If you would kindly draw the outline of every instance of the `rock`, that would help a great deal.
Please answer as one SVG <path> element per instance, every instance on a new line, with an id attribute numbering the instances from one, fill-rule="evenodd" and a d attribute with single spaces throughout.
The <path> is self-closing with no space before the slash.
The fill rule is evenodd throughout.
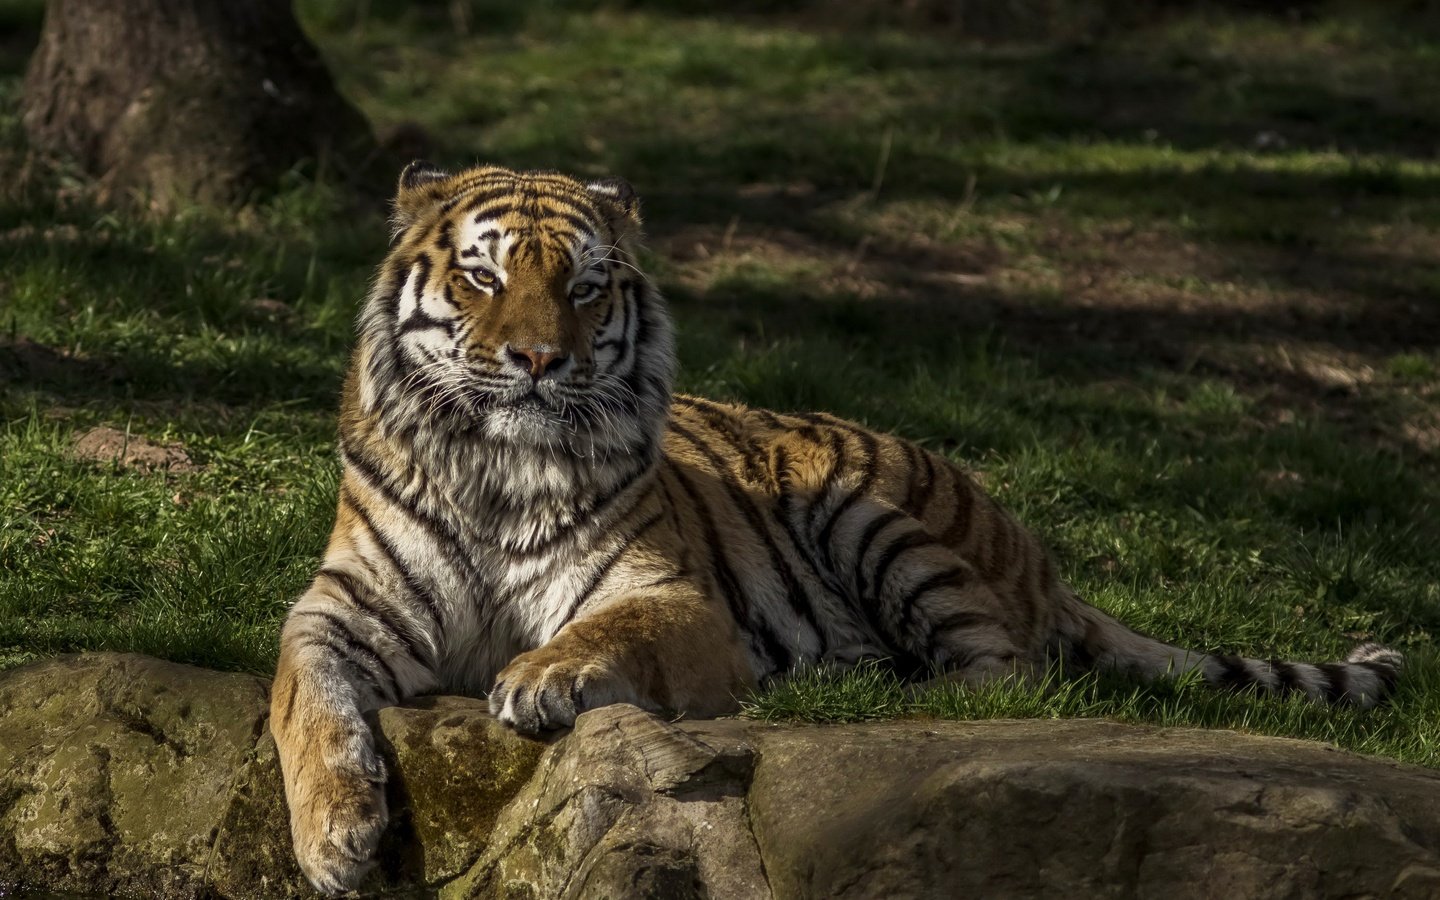
<path id="1" fill-rule="evenodd" d="M 617 705 L 582 714 L 571 734 L 545 752 L 534 778 L 501 815 L 484 856 L 467 875 L 441 890 L 443 900 L 498 897 L 673 898 L 769 898 L 759 855 L 745 816 L 745 792 L 755 754 L 744 738 L 748 722 L 714 722 L 678 727 L 629 705 Z"/>
<path id="2" fill-rule="evenodd" d="M 1324 745 L 1214 731 L 1137 727 L 1102 721 L 897 722 L 836 726 L 786 726 L 735 720 L 669 722 L 624 704 L 589 712 L 548 745 L 517 737 L 494 722 L 480 701 L 437 696 L 379 712 L 373 720 L 390 769 L 392 822 L 365 894 L 484 898 L 701 898 L 1099 896 L 1432 897 L 1440 894 L 1440 773 L 1334 750 Z M 281 898 L 313 896 L 294 863 L 275 747 L 265 728 L 266 681 L 118 654 L 86 654 L 0 672 L 0 895 L 13 888 L 157 897 Z"/>
<path id="3" fill-rule="evenodd" d="M 1063 721 L 886 724 L 756 733 L 760 761 L 750 793 L 751 815 L 776 897 L 1025 897 L 1041 895 L 1103 897 L 1433 897 L 1440 894 L 1440 774 L 1354 755 L 1317 744 L 1215 731 L 1135 727 L 1103 721 Z"/>
<path id="4" fill-rule="evenodd" d="M 202 885 L 206 859 L 239 766 L 259 735 L 268 705 L 268 683 L 254 676 L 221 674 L 132 655 L 90 654 L 41 662 L 0 674 L 0 878 L 53 890 L 163 897 L 192 896 Z"/>

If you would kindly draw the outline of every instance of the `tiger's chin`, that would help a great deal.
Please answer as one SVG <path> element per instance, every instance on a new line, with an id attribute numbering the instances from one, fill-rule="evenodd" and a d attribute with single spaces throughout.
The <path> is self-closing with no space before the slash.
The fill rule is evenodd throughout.
<path id="1" fill-rule="evenodd" d="M 531 395 L 512 402 L 493 405 L 486 413 L 486 432 L 492 438 L 512 443 L 539 445 L 546 445 L 561 441 L 570 432 L 570 426 L 554 408 L 538 397 Z"/>

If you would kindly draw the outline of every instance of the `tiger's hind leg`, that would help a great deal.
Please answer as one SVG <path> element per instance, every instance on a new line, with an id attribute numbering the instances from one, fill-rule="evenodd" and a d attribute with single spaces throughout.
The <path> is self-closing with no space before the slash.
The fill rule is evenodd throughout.
<path id="1" fill-rule="evenodd" d="M 949 680 L 976 686 L 1000 678 L 1029 676 L 1044 662 L 1042 653 L 1036 653 L 1037 642 L 1028 638 L 1036 623 L 1034 603 L 1011 600 L 976 568 L 932 535 L 919 520 L 881 501 L 868 500 L 850 505 L 840 522 L 830 527 L 826 555 L 841 584 L 845 584 L 863 622 L 890 646 L 908 656 L 921 660 Z"/>

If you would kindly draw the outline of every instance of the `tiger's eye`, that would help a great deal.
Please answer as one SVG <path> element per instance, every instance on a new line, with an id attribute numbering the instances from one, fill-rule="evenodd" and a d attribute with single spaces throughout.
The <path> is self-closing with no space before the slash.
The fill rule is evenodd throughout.
<path id="1" fill-rule="evenodd" d="M 600 294 L 600 290 L 599 286 L 592 283 L 583 283 L 575 286 L 571 289 L 570 296 L 573 303 L 580 304 L 589 302 L 597 298 Z"/>
<path id="2" fill-rule="evenodd" d="M 476 288 L 489 293 L 493 293 L 498 281 L 493 273 L 482 268 L 475 268 L 462 270 L 465 278 Z"/>

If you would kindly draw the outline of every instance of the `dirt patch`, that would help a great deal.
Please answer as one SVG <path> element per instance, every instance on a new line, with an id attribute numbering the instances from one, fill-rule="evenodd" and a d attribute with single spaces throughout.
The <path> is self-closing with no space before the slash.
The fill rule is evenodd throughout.
<path id="1" fill-rule="evenodd" d="M 67 383 L 81 381 L 118 381 L 125 377 L 124 370 L 118 366 L 76 356 L 64 350 L 59 350 L 26 338 L 13 340 L 0 340 L 0 384 L 26 382 L 34 384 Z"/>
<path id="2" fill-rule="evenodd" d="M 113 463 L 125 468 L 142 472 L 163 471 L 177 473 L 191 472 L 200 469 L 181 445 L 172 443 L 163 444 L 154 442 L 133 433 L 129 434 L 113 428 L 101 426 L 89 430 L 77 438 L 70 451 L 71 459 L 108 464 Z"/>

